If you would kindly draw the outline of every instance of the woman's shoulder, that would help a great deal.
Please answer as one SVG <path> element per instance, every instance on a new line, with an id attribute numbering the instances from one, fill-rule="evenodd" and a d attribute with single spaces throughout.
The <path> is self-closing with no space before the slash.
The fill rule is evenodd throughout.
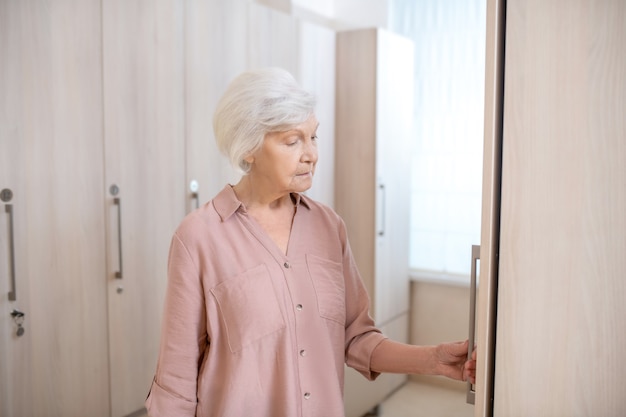
<path id="1" fill-rule="evenodd" d="M 227 186 L 211 199 L 207 201 L 186 215 L 179 224 L 176 230 L 177 234 L 188 236 L 200 235 L 205 237 L 220 230 L 219 224 L 223 223 L 225 219 L 231 216 L 236 210 L 238 206 L 237 202 L 233 198 L 231 188 Z"/>
<path id="2" fill-rule="evenodd" d="M 198 208 L 192 211 L 185 216 L 178 225 L 175 232 L 180 238 L 192 238 L 196 236 L 206 235 L 208 230 L 209 231 L 215 228 L 211 226 L 219 222 L 219 216 L 216 215 L 212 205 L 212 199 L 202 205 Z"/>
<path id="3" fill-rule="evenodd" d="M 322 202 L 316 200 L 306 195 L 301 195 L 302 202 L 309 210 L 313 216 L 318 222 L 322 222 L 332 226 L 332 228 L 343 232 L 345 228 L 345 224 L 343 218 L 330 206 Z"/>

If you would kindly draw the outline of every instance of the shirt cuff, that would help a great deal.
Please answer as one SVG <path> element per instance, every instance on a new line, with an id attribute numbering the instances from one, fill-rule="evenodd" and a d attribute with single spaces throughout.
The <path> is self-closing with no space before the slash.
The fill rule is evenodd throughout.
<path id="1" fill-rule="evenodd" d="M 386 336 L 377 331 L 373 331 L 362 335 L 352 342 L 347 351 L 346 358 L 346 364 L 360 373 L 369 380 L 373 381 L 381 374 L 371 370 L 371 357 L 374 350 L 379 344 L 387 338 Z"/>
<path id="2" fill-rule="evenodd" d="M 195 416 L 197 403 L 188 401 L 174 395 L 160 386 L 154 379 L 151 388 L 147 398 L 145 404 L 149 417 L 169 417 L 173 416 L 182 417 L 188 416 L 193 417 Z"/>

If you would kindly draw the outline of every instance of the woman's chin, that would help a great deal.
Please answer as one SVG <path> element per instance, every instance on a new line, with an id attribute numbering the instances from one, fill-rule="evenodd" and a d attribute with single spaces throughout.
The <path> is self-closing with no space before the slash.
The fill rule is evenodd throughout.
<path id="1" fill-rule="evenodd" d="M 308 190 L 312 187 L 313 183 L 313 179 L 311 174 L 306 175 L 308 176 L 299 176 L 297 177 L 298 181 L 294 184 L 293 191 L 294 192 L 302 193 Z"/>

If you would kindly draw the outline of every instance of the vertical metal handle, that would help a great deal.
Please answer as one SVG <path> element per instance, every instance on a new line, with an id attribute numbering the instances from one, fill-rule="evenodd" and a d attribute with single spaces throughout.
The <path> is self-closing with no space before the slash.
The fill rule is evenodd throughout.
<path id="1" fill-rule="evenodd" d="M 119 266 L 119 270 L 115 272 L 115 278 L 122 279 L 123 277 L 122 270 L 123 272 L 123 266 L 122 243 L 122 229 L 121 220 L 122 222 L 121 215 L 121 199 L 118 197 L 114 197 L 114 204 L 117 205 L 118 219 L 118 246 Z"/>
<path id="2" fill-rule="evenodd" d="M 123 275 L 123 271 L 122 238 L 122 227 L 121 200 L 118 196 L 113 199 L 113 203 L 117 206 L 118 228 L 118 248 L 119 270 L 114 273 L 116 279 L 122 279 Z M 116 196 L 119 192 L 119 188 L 116 184 L 112 184 L 109 189 L 111 195 Z"/>
<path id="3" fill-rule="evenodd" d="M 10 290 L 8 296 L 9 301 L 16 301 L 17 297 L 16 290 L 15 256 L 14 238 L 13 219 L 13 208 L 12 204 L 5 204 L 5 211 L 8 215 L 8 231 L 9 253 Z M 13 196 L 12 190 L 5 188 L 0 191 L 0 200 L 6 203 L 10 202 Z"/>
<path id="4" fill-rule="evenodd" d="M 468 349 L 468 361 L 471 357 L 474 349 L 475 339 L 475 333 L 476 303 L 477 281 L 477 262 L 480 258 L 480 245 L 472 245 L 472 251 L 470 291 L 469 338 Z M 467 393 L 466 402 L 469 404 L 475 404 L 475 392 L 473 388 L 473 384 L 469 381 L 467 383 Z"/>
<path id="5" fill-rule="evenodd" d="M 9 256 L 10 290 L 8 296 L 9 301 L 17 301 L 16 284 L 15 259 L 14 237 L 13 222 L 13 204 L 5 204 L 5 212 L 9 215 L 8 228 Z"/>
<path id="6" fill-rule="evenodd" d="M 385 184 L 379 184 L 378 189 L 379 189 L 380 197 L 379 203 L 381 208 L 380 209 L 378 217 L 379 218 L 378 225 L 378 229 L 377 233 L 380 237 L 385 235 L 385 218 L 386 200 L 385 202 L 386 197 Z"/>

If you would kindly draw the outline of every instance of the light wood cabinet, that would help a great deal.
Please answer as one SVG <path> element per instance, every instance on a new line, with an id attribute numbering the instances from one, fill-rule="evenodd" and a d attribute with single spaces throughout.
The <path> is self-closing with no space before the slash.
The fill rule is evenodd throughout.
<path id="1" fill-rule="evenodd" d="M 408 297 L 409 289 L 408 250 L 410 173 L 408 155 L 412 131 L 413 91 L 413 47 L 410 40 L 380 29 L 360 29 L 337 33 L 337 100 L 335 174 L 336 178 L 335 201 L 337 212 L 345 219 L 352 251 L 371 299 L 371 311 L 378 326 L 395 341 L 408 342 Z M 407 379 L 404 375 L 383 374 L 372 384 L 351 369 L 347 369 L 345 391 L 347 416 L 360 416 L 377 404 Z"/>
<path id="2" fill-rule="evenodd" d="M 626 131 L 626 54 L 624 50 L 626 7 L 619 1 L 571 1 L 563 9 L 558 1 L 513 0 L 488 2 L 486 167 L 478 322 L 478 368 L 476 416 L 625 416 L 626 363 L 622 359 L 625 343 L 626 260 L 626 149 L 624 139 Z"/>
<path id="3" fill-rule="evenodd" d="M 334 150 L 334 32 L 243 0 L 227 2 L 209 1 L 89 1 L 37 3 L 0 2 L 0 134 L 0 188 L 13 191 L 0 204 L 0 416 L 123 416 L 141 412 L 156 367 L 166 279 L 167 254 L 172 233 L 186 213 L 213 196 L 228 182 L 235 182 L 238 177 L 216 149 L 211 125 L 214 107 L 229 81 L 243 70 L 263 64 L 284 66 L 321 98 L 318 108 L 326 145 Z M 332 205 L 332 158 L 321 172 L 324 181 L 318 198 Z M 19 326 L 10 313 L 15 309 L 26 314 L 19 322 L 25 334 L 17 336 Z M 290 47 L 285 48 L 283 34 L 295 30 Z M 14 268 L 17 300 L 9 299 Z M 198 200 L 189 188 L 190 180 L 198 181 Z M 258 37 L 258 53 L 252 53 L 251 36 Z M 314 62 L 304 69 L 301 62 Z"/>
<path id="4" fill-rule="evenodd" d="M 142 409 L 154 374 L 159 350 L 160 327 L 166 283 L 168 249 L 173 232 L 185 213 L 184 40 L 184 4 L 176 0 L 154 2 L 149 0 L 133 2 L 109 0 L 102 4 L 104 113 L 105 209 L 107 224 L 107 255 L 108 311 L 111 412 L 112 416 L 124 416 Z M 113 185 L 119 190 L 116 194 L 110 192 Z"/>
<path id="5" fill-rule="evenodd" d="M 102 141 L 103 117 L 100 1 L 39 2 L 2 1 L 0 5 L 0 173 L 0 189 L 12 189 L 13 197 L 0 206 L 0 416 L 109 416 L 109 391 L 107 313 L 105 269 L 105 242 Z M 18 327 L 10 314 L 14 309 L 23 312 L 23 336 L 17 336 Z M 15 270 L 15 288 L 11 283 L 11 271 Z M 12 223 L 13 237 L 8 235 Z"/>
<path id="6" fill-rule="evenodd" d="M 13 190 L 13 199 L 2 203 L 0 270 L 0 356 L 0 416 L 122 416 L 141 410 L 153 376 L 158 350 L 168 248 L 171 234 L 185 212 L 184 195 L 183 10 L 181 2 L 87 2 L 50 2 L 46 7 L 20 2 L 0 2 L 2 62 L 0 122 L 0 188 Z M 14 309 L 23 312 L 23 336 L 17 336 L 18 326 L 10 315 Z M 11 271 L 14 266 L 16 301 L 6 296 L 12 289 Z M 114 196 L 108 191 L 114 183 L 120 191 Z"/>

